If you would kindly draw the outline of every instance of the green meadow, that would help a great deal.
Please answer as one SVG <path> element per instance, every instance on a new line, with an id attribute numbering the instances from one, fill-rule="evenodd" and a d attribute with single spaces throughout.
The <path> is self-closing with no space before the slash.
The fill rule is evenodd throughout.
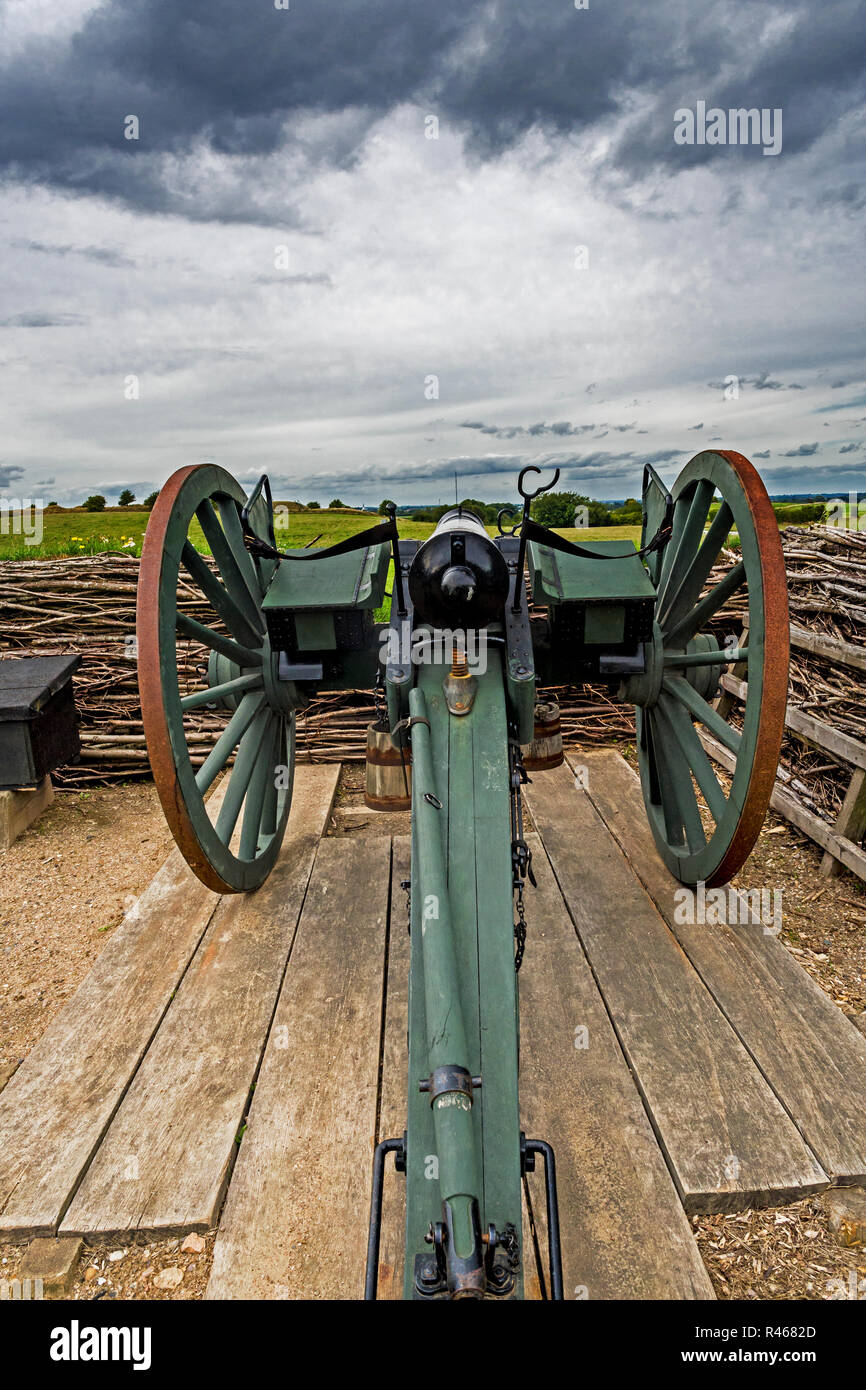
<path id="1" fill-rule="evenodd" d="M 30 544 L 23 533 L 20 514 L 13 511 L 0 512 L 0 559 L 37 559 L 68 556 L 83 556 L 111 552 L 140 555 L 142 541 L 150 514 L 145 509 L 136 507 L 118 507 L 90 513 L 79 509 L 49 509 L 43 513 L 43 534 L 40 544 Z M 291 511 L 280 518 L 288 524 L 277 529 L 277 544 L 280 549 L 330 546 L 382 520 L 372 513 L 324 508 L 320 511 Z M 591 527 L 585 530 L 563 529 L 560 534 L 572 539 L 630 539 L 639 544 L 639 526 Z M 401 538 L 425 540 L 434 529 L 433 523 L 398 518 Z M 205 554 L 209 551 L 197 523 L 193 523 L 190 535 L 193 544 Z M 495 534 L 495 527 L 487 526 L 488 533 Z"/>

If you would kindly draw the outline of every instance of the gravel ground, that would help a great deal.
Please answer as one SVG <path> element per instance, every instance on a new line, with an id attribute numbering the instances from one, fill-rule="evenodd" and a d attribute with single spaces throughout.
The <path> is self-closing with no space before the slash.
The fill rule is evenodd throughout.
<path id="1" fill-rule="evenodd" d="M 52 806 L 0 857 L 0 1075 L 20 1063 L 79 984 L 135 897 L 143 891 L 173 845 L 153 784 L 132 784 L 83 792 L 56 792 Z"/>
<path id="2" fill-rule="evenodd" d="M 54 804 L 0 859 L 0 1000 L 0 1087 L 82 979 L 135 896 L 141 893 L 173 845 L 152 784 L 139 783 L 57 795 Z M 695 1236 L 719 1299 L 820 1299 L 848 1297 L 866 1277 L 866 1251 L 842 1249 L 830 1231 L 822 1199 L 809 1199 L 782 1208 L 693 1219 Z M 827 881 L 817 873 L 823 852 L 771 812 L 753 855 L 736 881 L 739 886 L 783 889 L 783 941 L 838 1005 L 866 1032 L 866 886 L 849 873 Z M 85 1247 L 72 1294 L 73 1299 L 110 1298 L 201 1299 L 208 1280 L 215 1232 L 204 1235 L 122 1246 L 116 1242 Z M 409 813 L 362 815 L 364 774 L 361 765 L 345 767 L 329 834 L 409 833 Z M 14 1278 L 24 1245 L 0 1245 L 1 1279 Z"/>

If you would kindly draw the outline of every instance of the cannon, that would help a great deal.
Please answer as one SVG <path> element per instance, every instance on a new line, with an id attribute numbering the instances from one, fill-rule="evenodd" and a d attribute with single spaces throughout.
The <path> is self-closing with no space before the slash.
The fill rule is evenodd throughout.
<path id="1" fill-rule="evenodd" d="M 400 538 L 395 508 L 369 529 L 325 549 L 278 549 L 270 485 L 263 476 L 249 495 L 225 470 L 211 464 L 180 469 L 162 488 L 149 521 L 141 559 L 137 628 L 141 705 L 154 780 L 174 838 L 197 877 L 217 892 L 248 892 L 262 885 L 277 858 L 290 812 L 297 714 L 317 691 L 374 688 L 403 771 L 411 760 L 409 1081 L 404 1134 L 380 1143 L 374 1155 L 366 1295 L 375 1298 L 383 1182 L 389 1152 L 406 1181 L 404 1296 L 419 1299 L 522 1297 L 521 1181 L 540 1156 L 546 1173 L 551 1294 L 562 1297 L 554 1149 L 550 1138 L 528 1139 L 520 1128 L 518 973 L 526 942 L 524 907 L 534 873 L 523 829 L 521 789 L 528 779 L 523 750 L 532 743 L 538 687 L 593 680 L 636 709 L 636 749 L 646 810 L 659 854 L 680 884 L 719 886 L 742 867 L 761 828 L 773 786 L 783 731 L 788 669 L 788 621 L 785 571 L 777 522 L 759 474 L 739 452 L 704 451 L 692 458 L 670 490 L 650 466 L 644 472 L 641 541 L 570 541 L 532 518 L 532 500 L 557 482 L 531 487 L 532 465 L 519 474 L 519 507 L 501 515 L 495 537 L 475 514 L 456 506 L 423 543 Z M 735 720 L 717 698 L 724 673 L 733 669 L 747 679 L 745 704 Z M 720 612 L 732 598 L 748 616 L 745 646 L 720 628 Z M 203 709 L 220 727 L 212 746 L 200 748 L 195 724 Z M 721 576 L 713 569 L 726 545 L 740 554 Z M 727 772 L 720 776 L 706 750 L 723 749 Z"/>

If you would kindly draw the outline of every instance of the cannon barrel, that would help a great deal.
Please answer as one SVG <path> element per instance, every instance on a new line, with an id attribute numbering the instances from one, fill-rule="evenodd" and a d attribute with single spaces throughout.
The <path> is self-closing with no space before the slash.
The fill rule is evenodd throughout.
<path id="1" fill-rule="evenodd" d="M 409 593 L 418 619 L 438 628 L 476 629 L 484 627 L 501 616 L 508 592 L 509 580 L 507 565 L 500 552 L 488 535 L 481 520 L 475 513 L 458 507 L 447 512 L 440 520 L 431 536 L 418 549 L 409 571 Z"/>

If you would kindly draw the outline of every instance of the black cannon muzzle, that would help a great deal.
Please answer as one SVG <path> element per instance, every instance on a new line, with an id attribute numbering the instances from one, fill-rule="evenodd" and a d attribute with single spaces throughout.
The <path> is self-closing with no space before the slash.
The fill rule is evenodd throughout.
<path id="1" fill-rule="evenodd" d="M 485 530 L 481 519 L 473 512 L 457 508 L 449 511 L 441 518 L 434 532 L 419 548 L 409 570 L 409 590 L 416 617 L 434 627 L 462 630 L 482 628 L 501 617 L 509 589 L 509 576 L 505 560 Z"/>

